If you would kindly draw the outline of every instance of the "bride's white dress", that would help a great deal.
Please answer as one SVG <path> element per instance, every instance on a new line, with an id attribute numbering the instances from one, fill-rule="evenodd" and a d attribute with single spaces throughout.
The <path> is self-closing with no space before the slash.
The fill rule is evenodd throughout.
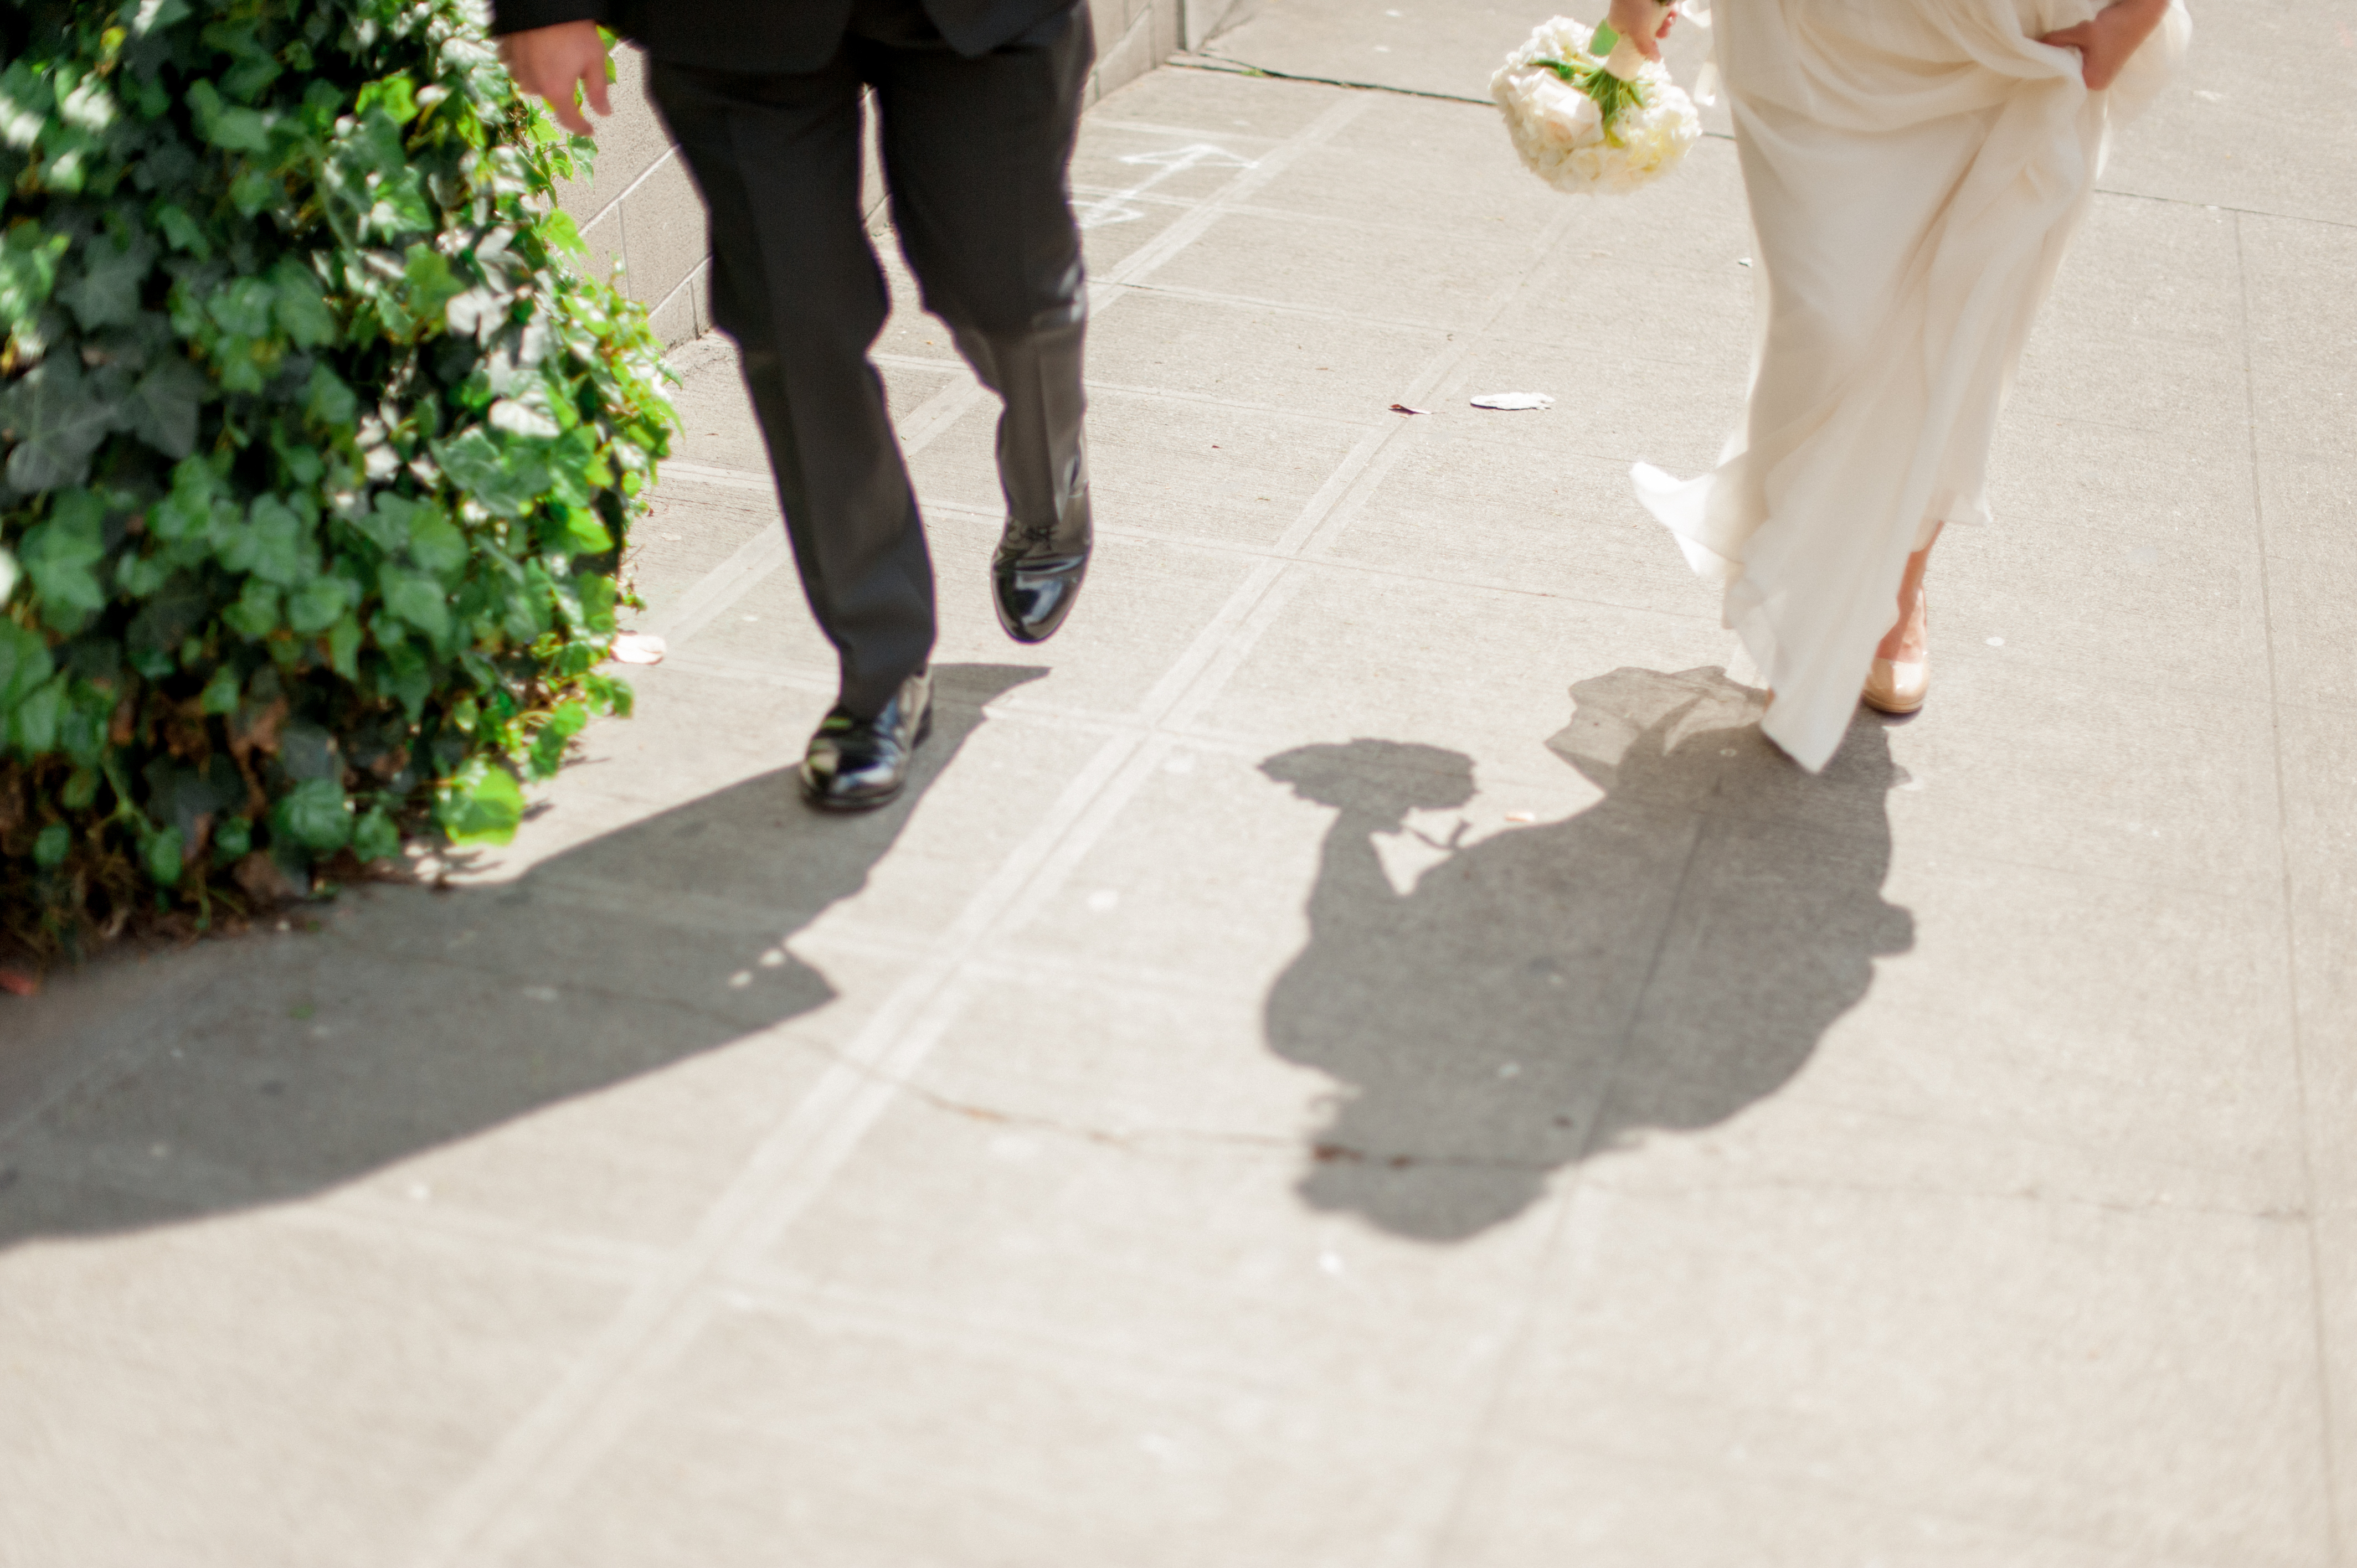
<path id="1" fill-rule="evenodd" d="M 1762 728 L 1804 768 L 1821 769 L 1846 734 L 1877 644 L 1892 624 L 1906 558 L 1941 524 L 1986 521 L 1986 462 L 2001 399 L 2103 162 L 2107 132 L 2164 85 L 2190 35 L 2182 0 L 2106 92 L 2085 90 L 2079 54 L 2034 40 L 2094 15 L 2097 0 L 1718 0 L 1714 27 L 1755 229 L 1758 332 L 1748 413 L 1714 472 L 1683 483 L 1643 463 L 1632 472 L 1641 499 L 1673 532 L 1695 569 L 1725 584 L 1725 614 L 1775 693 Z"/>

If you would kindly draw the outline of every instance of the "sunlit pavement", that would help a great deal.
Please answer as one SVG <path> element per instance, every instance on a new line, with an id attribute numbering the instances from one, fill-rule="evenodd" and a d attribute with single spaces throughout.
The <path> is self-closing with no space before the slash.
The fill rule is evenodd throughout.
<path id="1" fill-rule="evenodd" d="M 908 285 L 878 353 L 926 507 L 944 593 L 940 720 L 911 797 L 872 818 L 823 821 L 793 800 L 791 765 L 833 693 L 726 348 L 680 351 L 684 443 L 639 535 L 640 626 L 669 640 L 630 721 L 597 725 L 511 849 L 455 871 L 451 890 L 364 888 L 242 940 L 96 966 L 0 1008 L 0 1563 L 16 1568 L 365 1564 L 1587 1568 L 2357 1564 L 2357 526 L 2354 11 L 2248 4 L 2204 8 L 2190 76 L 2124 140 L 2028 360 L 1998 445 L 1998 526 L 1943 542 L 1932 577 L 1934 691 L 1919 720 L 1859 723 L 1824 778 L 1799 775 L 1759 738 L 1757 679 L 1625 480 L 1631 460 L 1706 467 L 1739 405 L 1749 347 L 1749 242 L 1732 145 L 1706 139 L 1674 179 L 1619 202 L 1556 198 L 1515 166 L 1492 111 L 1469 102 L 1173 67 L 1103 102 L 1075 166 L 1093 273 L 1092 457 L 1102 544 L 1078 615 L 1044 648 L 1008 644 L 988 606 L 994 413 Z M 1213 50 L 1275 71 L 1473 96 L 1544 6 L 1277 0 Z M 1545 412 L 1481 413 L 1469 395 L 1545 392 Z"/>

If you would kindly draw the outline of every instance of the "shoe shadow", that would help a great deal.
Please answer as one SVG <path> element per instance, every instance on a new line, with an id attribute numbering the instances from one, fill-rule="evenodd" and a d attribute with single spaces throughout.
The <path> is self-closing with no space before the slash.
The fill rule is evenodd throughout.
<path id="1" fill-rule="evenodd" d="M 1322 1071 L 1336 1084 L 1298 1188 L 1312 1208 L 1356 1213 L 1384 1230 L 1432 1241 L 1458 1241 L 1514 1218 L 1540 1197 L 1552 1172 L 1656 1130 L 1710 1127 L 1777 1091 L 1802 1069 L 1828 1026 L 1867 993 L 1875 958 L 1909 950 L 1913 921 L 1879 894 L 1891 854 L 1885 795 L 1900 779 L 1881 725 L 1863 714 L 1834 765 L 1811 780 L 1758 734 L 1759 696 L 1712 668 L 1673 675 L 1626 668 L 1574 686 L 1575 719 L 1548 743 L 1607 794 L 1568 820 L 1504 830 L 1467 846 L 1426 838 L 1427 866 L 1404 894 L 1386 871 L 1378 841 L 1400 844 L 1413 813 L 1460 809 L 1475 795 L 1472 762 L 1455 751 L 1370 739 L 1299 748 L 1266 759 L 1265 773 L 1334 812 L 1308 908 L 1311 939 L 1266 998 L 1265 1029 L 1276 1055 Z"/>
<path id="2" fill-rule="evenodd" d="M 1033 667 L 938 665 L 933 729 L 900 800 L 867 814 L 821 816 L 802 805 L 791 767 L 747 780 L 553 855 L 511 884 L 433 891 L 384 886 L 329 912 L 319 935 L 212 942 L 152 964 L 102 963 L 10 1014 L 9 1060 L 0 1064 L 0 1250 L 34 1238 L 117 1232 L 282 1203 L 358 1180 L 402 1160 L 729 1046 L 834 1001 L 835 987 L 783 944 L 833 906 L 859 894 L 926 794 L 983 724 L 982 705 L 1045 671 Z M 608 1165 L 598 1187 L 630 1202 L 631 1144 L 624 1132 L 581 1156 Z M 726 1137 L 736 1106 L 699 1102 L 683 1110 Z"/>

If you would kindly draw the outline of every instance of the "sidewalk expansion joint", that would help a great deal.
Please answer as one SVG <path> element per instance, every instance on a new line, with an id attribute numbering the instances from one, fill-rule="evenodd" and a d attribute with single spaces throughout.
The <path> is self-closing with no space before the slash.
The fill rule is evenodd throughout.
<path id="1" fill-rule="evenodd" d="M 1169 67 L 1211 73 L 1262 78 L 1496 108 L 1495 101 L 1488 97 L 1405 87 L 1394 84 L 1296 73 L 1254 64 L 1231 57 L 1208 53 L 1180 54 L 1170 56 L 1165 62 Z M 1735 140 L 1729 133 L 1705 130 L 1702 134 L 1707 138 L 1729 141 Z"/>

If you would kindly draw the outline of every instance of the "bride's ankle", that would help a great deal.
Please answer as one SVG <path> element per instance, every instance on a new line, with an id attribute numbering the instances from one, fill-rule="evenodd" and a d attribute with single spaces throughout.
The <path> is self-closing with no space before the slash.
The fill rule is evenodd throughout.
<path id="1" fill-rule="evenodd" d="M 1900 618 L 1878 644 L 1875 657 L 1898 662 L 1922 662 L 1928 658 L 1928 632 L 1926 608 L 1922 597 L 1919 596 L 1910 613 Z"/>

